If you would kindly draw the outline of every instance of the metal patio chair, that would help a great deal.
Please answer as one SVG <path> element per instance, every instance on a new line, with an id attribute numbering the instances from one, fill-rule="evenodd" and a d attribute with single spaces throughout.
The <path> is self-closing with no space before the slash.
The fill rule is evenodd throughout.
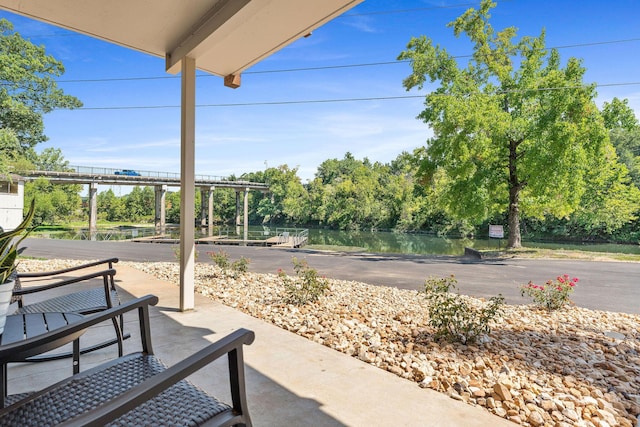
<path id="1" fill-rule="evenodd" d="M 16 285 L 13 292 L 12 302 L 18 302 L 18 308 L 11 314 L 21 314 L 50 312 L 73 313 L 85 315 L 100 312 L 119 305 L 120 301 L 114 279 L 116 271 L 112 266 L 118 262 L 118 258 L 109 258 L 55 271 L 18 273 L 16 279 Z M 129 338 L 130 334 L 124 334 L 123 330 L 124 322 L 122 316 L 118 319 L 112 319 L 116 335 L 114 339 L 81 349 L 82 354 L 113 345 L 117 343 L 119 356 L 123 354 L 123 340 Z M 59 359 L 72 356 L 70 352 L 38 356 L 28 359 L 32 361 L 42 361 Z M 106 269 L 69 277 L 70 273 L 76 273 L 91 268 L 105 265 Z M 63 288 L 75 284 L 82 284 L 71 291 L 60 294 Z M 49 299 L 44 296 L 46 291 L 54 290 L 59 291 Z M 30 295 L 38 295 L 38 299 L 30 302 Z M 35 284 L 45 279 L 46 284 Z M 98 286 L 98 279 L 102 279 Z"/>
<path id="2" fill-rule="evenodd" d="M 0 426 L 64 425 L 83 426 L 119 426 L 142 425 L 166 426 L 191 425 L 224 426 L 236 425 L 250 427 L 251 423 L 246 396 L 243 346 L 252 344 L 255 337 L 253 331 L 238 329 L 173 365 L 168 367 L 154 355 L 151 339 L 149 306 L 158 304 L 158 297 L 149 295 L 126 302 L 121 306 L 88 316 L 81 320 L 29 340 L 0 347 L 0 362 L 11 360 L 13 354 L 53 345 L 62 337 L 80 337 L 83 331 L 110 318 L 116 318 L 127 312 L 138 312 L 141 350 L 113 359 L 69 377 L 44 389 L 31 393 L 9 396 L 6 407 L 0 410 Z M 219 358 L 226 358 L 228 369 L 218 380 L 227 383 L 229 397 L 223 402 L 185 379 Z"/>

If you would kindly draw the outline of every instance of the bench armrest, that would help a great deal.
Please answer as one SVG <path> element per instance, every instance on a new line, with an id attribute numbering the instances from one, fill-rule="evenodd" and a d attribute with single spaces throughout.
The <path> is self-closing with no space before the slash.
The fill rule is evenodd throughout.
<path id="1" fill-rule="evenodd" d="M 158 297 L 152 295 L 148 295 L 141 298 L 129 301 L 123 304 L 96 314 L 89 315 L 79 321 L 54 330 L 50 332 L 27 339 L 20 342 L 0 346 L 0 361 L 10 360 L 12 355 L 18 352 L 25 352 L 32 348 L 41 347 L 70 335 L 80 335 L 82 331 L 92 326 L 111 319 L 133 310 L 138 309 L 140 325 L 142 345 L 144 353 L 152 353 L 149 323 L 149 317 L 148 306 L 158 304 Z"/>
<path id="2" fill-rule="evenodd" d="M 120 259 L 113 257 L 115 258 L 110 258 L 96 261 L 76 266 L 58 270 L 42 272 L 26 272 L 22 273 L 18 272 L 18 278 L 37 278 L 46 277 L 63 274 L 87 268 L 93 267 L 104 264 L 108 264 L 108 268 L 111 269 L 113 268 L 113 264 L 118 262 Z"/>
<path id="3" fill-rule="evenodd" d="M 134 409 L 159 394 L 163 391 L 222 356 L 227 355 L 229 360 L 229 370 L 232 404 L 236 414 L 243 414 L 248 417 L 246 410 L 247 406 L 245 388 L 243 353 L 243 345 L 249 345 L 253 342 L 255 337 L 254 332 L 244 329 L 239 329 L 230 334 L 149 379 L 93 410 L 79 416 L 59 425 L 63 426 L 102 426 Z M 230 414 L 230 419 L 234 416 Z"/>
<path id="4" fill-rule="evenodd" d="M 94 272 L 88 274 L 43 285 L 28 286 L 24 288 L 14 289 L 13 293 L 14 297 L 35 293 L 60 287 L 100 277 L 104 279 L 106 285 L 110 285 L 113 281 L 116 271 L 114 268 L 105 270 Z"/>

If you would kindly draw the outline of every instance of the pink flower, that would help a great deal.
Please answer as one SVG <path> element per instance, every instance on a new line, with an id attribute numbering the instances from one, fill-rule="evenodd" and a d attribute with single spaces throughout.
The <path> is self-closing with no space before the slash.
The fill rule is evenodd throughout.
<path id="1" fill-rule="evenodd" d="M 576 277 L 575 277 L 571 280 L 575 283 L 576 283 L 580 280 Z"/>
<path id="2" fill-rule="evenodd" d="M 563 277 L 559 276 L 558 275 L 557 279 L 560 283 L 564 283 L 565 281 L 565 279 Z"/>

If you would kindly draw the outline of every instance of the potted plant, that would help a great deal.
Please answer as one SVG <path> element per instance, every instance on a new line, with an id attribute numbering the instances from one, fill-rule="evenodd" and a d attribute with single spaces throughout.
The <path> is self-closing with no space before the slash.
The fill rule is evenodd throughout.
<path id="1" fill-rule="evenodd" d="M 26 238 L 30 231 L 29 226 L 33 218 L 35 209 L 35 199 L 34 199 L 26 216 L 22 222 L 13 230 L 0 233 L 0 336 L 4 330 L 5 321 L 11 298 L 15 284 L 16 259 L 18 254 L 18 245 Z"/>

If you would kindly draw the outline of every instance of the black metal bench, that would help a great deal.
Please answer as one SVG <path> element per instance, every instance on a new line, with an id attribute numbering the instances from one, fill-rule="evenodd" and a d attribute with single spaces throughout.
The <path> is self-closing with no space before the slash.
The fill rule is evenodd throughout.
<path id="1" fill-rule="evenodd" d="M 119 298 L 114 278 L 116 272 L 113 266 L 118 262 L 118 258 L 109 258 L 87 263 L 77 266 L 52 271 L 36 272 L 18 272 L 15 278 L 16 284 L 13 293 L 12 302 L 18 302 L 18 309 L 12 314 L 18 314 L 52 312 L 65 312 L 83 314 L 90 314 L 105 310 L 120 304 Z M 123 340 L 129 338 L 130 334 L 124 334 L 122 317 L 118 323 L 116 318 L 112 319 L 115 331 L 115 338 L 81 350 L 82 354 L 112 345 L 117 343 L 120 357 L 123 353 Z M 55 289 L 59 290 L 66 289 L 73 284 L 83 284 L 82 289 L 68 292 L 46 299 L 41 297 L 39 301 L 32 301 L 27 297 Z M 34 357 L 29 361 L 47 361 L 71 356 L 70 352 L 60 354 L 50 354 L 40 357 Z M 70 273 L 77 273 L 90 268 L 103 266 L 107 269 L 83 274 L 78 276 L 68 277 Z M 93 279 L 102 279 L 102 285 L 84 285 Z M 43 279 L 48 282 L 42 284 Z"/>
<path id="2" fill-rule="evenodd" d="M 119 426 L 142 425 L 170 426 L 187 425 L 213 425 L 217 426 L 240 425 L 250 426 L 251 422 L 247 407 L 244 374 L 243 345 L 250 345 L 254 339 L 254 332 L 241 328 L 168 368 L 153 354 L 150 329 L 149 306 L 157 304 L 158 297 L 150 295 L 90 316 L 83 320 L 18 344 L 23 352 L 26 346 L 39 347 L 69 334 L 77 334 L 89 327 L 136 309 L 140 323 L 141 351 L 128 354 L 80 373 L 27 396 L 20 395 L 15 402 L 0 411 L 0 426 L 48 426 L 52 425 L 85 426 Z M 228 362 L 231 403 L 222 402 L 190 383 L 185 378 L 217 359 L 226 355 Z M 13 345 L 0 346 L 0 361 L 16 351 Z"/>

